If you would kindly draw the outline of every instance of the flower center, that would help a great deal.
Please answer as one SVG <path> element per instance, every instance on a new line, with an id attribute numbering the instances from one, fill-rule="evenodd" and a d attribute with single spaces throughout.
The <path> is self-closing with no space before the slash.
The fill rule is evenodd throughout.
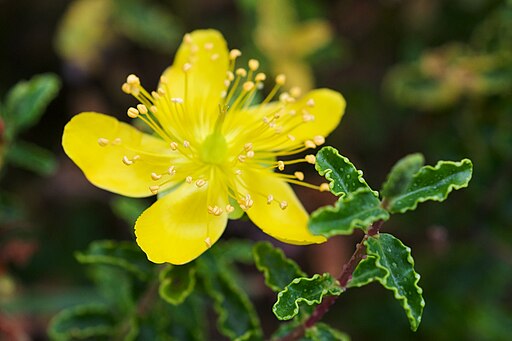
<path id="1" fill-rule="evenodd" d="M 228 146 L 226 141 L 223 135 L 220 132 L 216 131 L 209 135 L 208 135 L 202 144 L 199 151 L 201 160 L 205 163 L 210 164 L 223 164 L 226 160 L 228 153 Z"/>

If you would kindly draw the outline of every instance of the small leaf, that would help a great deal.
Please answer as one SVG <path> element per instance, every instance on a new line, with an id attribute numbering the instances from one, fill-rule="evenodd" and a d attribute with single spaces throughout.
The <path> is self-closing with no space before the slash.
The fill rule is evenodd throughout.
<path id="1" fill-rule="evenodd" d="M 350 337 L 347 334 L 337 330 L 324 323 L 316 323 L 313 327 L 306 329 L 305 336 L 301 341 L 350 341 Z"/>
<path id="2" fill-rule="evenodd" d="M 177 266 L 169 265 L 161 271 L 159 277 L 160 281 L 159 292 L 160 297 L 170 304 L 178 305 L 184 302 L 194 289 L 196 281 L 196 269 L 193 263 L 188 265 Z"/>
<path id="3" fill-rule="evenodd" d="M 414 175 L 411 184 L 400 194 L 390 199 L 387 206 L 390 213 L 402 213 L 416 208 L 418 203 L 429 200 L 440 201 L 444 201 L 452 190 L 467 187 L 472 175 L 472 162 L 468 159 L 464 159 L 460 162 L 442 161 L 438 162 L 435 167 L 429 166 L 424 166 Z"/>
<path id="4" fill-rule="evenodd" d="M 112 209 L 116 215 L 130 225 L 134 225 L 135 222 L 142 212 L 146 209 L 148 205 L 143 199 L 137 198 L 131 198 L 119 196 L 114 198 L 110 203 Z"/>
<path id="5" fill-rule="evenodd" d="M 152 270 L 152 267 L 145 255 L 136 245 L 130 242 L 121 242 L 105 240 L 106 241 L 96 241 L 90 244 L 88 250 L 84 252 L 77 252 L 75 256 L 80 263 L 89 264 L 93 264 L 112 265 L 123 269 L 135 275 L 140 279 L 147 279 Z"/>
<path id="6" fill-rule="evenodd" d="M 44 112 L 49 103 L 55 98 L 60 88 L 60 80 L 56 75 L 47 73 L 34 76 L 28 81 L 22 81 L 15 85 L 7 94 L 4 108 L 5 112 L 4 116 L 5 122 L 6 132 L 5 132 L 7 139 L 12 139 L 17 133 L 30 127 L 36 124 Z"/>
<path id="7" fill-rule="evenodd" d="M 312 234 L 328 237 L 335 235 L 351 235 L 355 227 L 366 231 L 369 225 L 378 220 L 385 220 L 389 219 L 389 215 L 386 210 L 381 207 L 379 200 L 369 188 L 359 188 L 356 192 L 352 192 L 340 198 L 334 206 L 326 206 L 319 209 L 312 213 L 309 221 L 308 228 Z"/>
<path id="8" fill-rule="evenodd" d="M 416 174 L 424 164 L 424 158 L 422 154 L 416 153 L 405 156 L 394 165 L 385 182 L 381 191 L 381 195 L 388 200 L 393 198 L 401 194 L 405 191 L 412 181 L 414 174 Z"/>
<path id="9" fill-rule="evenodd" d="M 57 163 L 54 155 L 49 151 L 34 144 L 22 141 L 17 141 L 10 145 L 7 151 L 6 159 L 9 163 L 34 172 L 40 175 L 48 176 L 54 173 L 57 167 Z"/>
<path id="10" fill-rule="evenodd" d="M 218 315 L 217 327 L 220 332 L 231 340 L 261 339 L 262 332 L 259 321 L 254 308 L 247 295 L 237 284 L 234 279 L 234 275 L 230 273 L 230 267 L 224 266 L 220 260 L 215 258 L 213 253 L 206 253 L 197 259 L 198 273 L 203 280 L 207 293 L 211 296 L 214 301 L 214 308 Z"/>
<path id="11" fill-rule="evenodd" d="M 310 278 L 303 277 L 294 279 L 285 289 L 278 294 L 277 301 L 273 307 L 273 311 L 277 318 L 281 320 L 289 320 L 299 314 L 299 304 L 304 303 L 308 305 L 318 304 L 321 303 L 324 296 L 338 296 L 342 293 L 342 289 L 339 286 L 334 278 L 326 273 L 322 275 L 316 274 Z"/>
<path id="12" fill-rule="evenodd" d="M 236 262 L 246 264 L 253 264 L 254 262 L 252 254 L 252 249 L 254 244 L 252 241 L 239 239 L 230 239 L 216 242 L 216 247 L 212 250 L 217 256 L 222 258 L 225 262 L 230 263 Z"/>
<path id="13" fill-rule="evenodd" d="M 400 301 L 410 322 L 411 330 L 416 331 L 420 323 L 425 302 L 422 296 L 422 289 L 417 285 L 421 276 L 414 271 L 414 261 L 410 252 L 410 248 L 405 246 L 400 240 L 389 234 L 380 234 L 373 237 L 368 238 L 366 242 L 368 257 L 359 264 L 355 271 L 352 279 L 348 286 L 353 287 L 359 287 L 369 283 L 372 281 L 377 280 L 386 288 L 393 291 L 396 299 Z"/>
<path id="14" fill-rule="evenodd" d="M 114 317 L 107 307 L 103 305 L 93 304 L 89 305 L 83 305 L 70 308 L 62 311 L 54 317 L 50 323 L 48 332 L 51 339 L 56 340 L 74 340 L 97 339 L 107 339 L 115 334 L 116 330 L 116 322 Z"/>
<path id="15" fill-rule="evenodd" d="M 317 154 L 315 167 L 321 176 L 324 176 L 330 183 L 331 192 L 337 196 L 343 197 L 349 193 L 354 192 L 360 188 L 370 188 L 364 179 L 362 171 L 356 169 L 349 159 L 339 154 L 339 152 L 333 147 L 328 146 L 322 148 Z"/>
<path id="16" fill-rule="evenodd" d="M 266 284 L 274 291 L 278 292 L 284 290 L 286 286 L 292 282 L 292 280 L 298 277 L 304 277 L 305 275 L 297 264 L 292 260 L 286 257 L 281 249 L 274 247 L 268 242 L 258 242 L 253 249 L 253 253 L 256 266 L 264 275 Z"/>

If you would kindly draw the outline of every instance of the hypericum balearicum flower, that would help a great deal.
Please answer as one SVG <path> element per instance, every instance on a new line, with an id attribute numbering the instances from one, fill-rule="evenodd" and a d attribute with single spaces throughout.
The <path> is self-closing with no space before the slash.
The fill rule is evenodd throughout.
<path id="1" fill-rule="evenodd" d="M 214 30 L 200 30 L 186 35 L 177 53 L 174 64 L 163 73 L 157 90 L 150 93 L 143 88 L 138 77 L 130 74 L 121 89 L 138 99 L 140 104 L 127 110 L 129 118 L 142 120 L 154 131 L 153 135 L 146 134 L 109 116 L 90 112 L 78 114 L 64 127 L 63 146 L 66 153 L 82 170 L 91 183 L 99 187 L 120 194 L 133 197 L 144 197 L 160 193 L 159 199 L 140 216 L 135 225 L 136 241 L 152 262 L 160 263 L 184 264 L 196 258 L 218 240 L 225 228 L 230 213 L 238 206 L 245 211 L 254 223 L 268 234 L 286 243 L 299 244 L 322 243 L 325 237 L 311 235 L 307 228 L 308 215 L 287 183 L 299 184 L 319 190 L 329 189 L 327 185 L 315 186 L 304 182 L 303 172 L 283 173 L 287 165 L 301 162 L 315 164 L 315 158 L 312 154 L 292 161 L 285 161 L 280 158 L 312 149 L 324 143 L 324 137 L 337 126 L 344 112 L 345 101 L 339 93 L 326 89 L 315 90 L 298 98 L 298 90 L 292 94 L 282 93 L 277 101 L 271 102 L 285 81 L 284 75 L 277 76 L 273 87 L 259 105 L 251 104 L 263 87 L 266 75 L 258 71 L 259 62 L 251 58 L 246 68 L 235 68 L 235 61 L 241 54 L 239 50 L 228 51 L 222 35 Z"/>

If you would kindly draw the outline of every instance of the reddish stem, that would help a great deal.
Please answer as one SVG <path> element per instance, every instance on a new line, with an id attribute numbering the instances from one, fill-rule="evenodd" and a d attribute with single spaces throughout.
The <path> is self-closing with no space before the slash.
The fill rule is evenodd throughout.
<path id="1" fill-rule="evenodd" d="M 378 234 L 381 227 L 384 222 L 383 220 L 379 220 L 371 225 L 368 231 L 363 238 L 360 243 L 357 244 L 356 249 L 348 262 L 344 265 L 341 273 L 337 279 L 341 288 L 344 290 L 347 286 L 355 269 L 361 260 L 365 258 L 366 254 L 366 249 L 364 243 L 368 238 L 377 234 Z M 282 341 L 291 341 L 298 340 L 304 336 L 306 330 L 314 325 L 323 318 L 323 317 L 328 311 L 331 305 L 336 301 L 339 296 L 328 296 L 317 306 L 309 318 L 302 324 L 298 326 L 290 333 L 279 340 Z"/>

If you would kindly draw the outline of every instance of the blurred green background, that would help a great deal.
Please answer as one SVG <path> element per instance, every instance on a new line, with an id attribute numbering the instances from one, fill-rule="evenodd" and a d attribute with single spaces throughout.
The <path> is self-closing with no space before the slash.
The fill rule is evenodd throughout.
<path id="1" fill-rule="evenodd" d="M 161 72 L 172 62 L 172 57 L 184 33 L 200 28 L 216 28 L 223 32 L 230 47 L 242 49 L 244 61 L 256 56 L 269 74 L 286 73 L 290 83 L 302 88 L 327 87 L 343 92 L 349 106 L 341 125 L 326 141 L 353 161 L 373 187 L 377 189 L 394 162 L 410 152 L 422 152 L 430 165 L 440 159 L 457 160 L 467 157 L 474 161 L 474 176 L 469 188 L 452 194 L 444 204 L 426 203 L 412 213 L 394 218 L 384 227 L 412 248 L 427 303 L 418 333 L 410 332 L 405 316 L 390 294 L 376 285 L 354 290 L 340 298 L 325 319 L 357 340 L 512 340 L 512 1 L 482 0 L 320 0 L 194 0 L 182 1 L 146 0 L 0 1 L 0 165 L 0 335 L 45 341 L 47 321 L 63 307 L 96 298 L 86 268 L 76 262 L 73 253 L 97 239 L 133 240 L 134 212 L 149 205 L 151 200 L 127 201 L 90 185 L 76 166 L 64 154 L 59 144 L 64 124 L 80 111 L 99 111 L 122 118 L 134 100 L 119 90 L 127 75 L 135 72 L 149 89 L 156 85 Z M 337 275 L 360 236 L 335 238 L 323 245 L 304 247 L 281 246 L 311 273 L 329 271 Z M 270 310 L 275 296 L 263 288 L 261 276 L 252 269 L 245 269 L 253 294 L 266 333 L 272 332 L 278 325 Z M 251 223 L 242 221 L 229 224 L 225 237 L 266 238 L 257 229 L 247 228 Z M 334 198 L 299 189 L 308 210 L 333 202 Z M 15 99 L 32 92 L 36 110 L 22 120 L 15 112 L 23 110 L 23 102 Z M 8 92 L 20 81 L 47 72 L 24 87 Z"/>

